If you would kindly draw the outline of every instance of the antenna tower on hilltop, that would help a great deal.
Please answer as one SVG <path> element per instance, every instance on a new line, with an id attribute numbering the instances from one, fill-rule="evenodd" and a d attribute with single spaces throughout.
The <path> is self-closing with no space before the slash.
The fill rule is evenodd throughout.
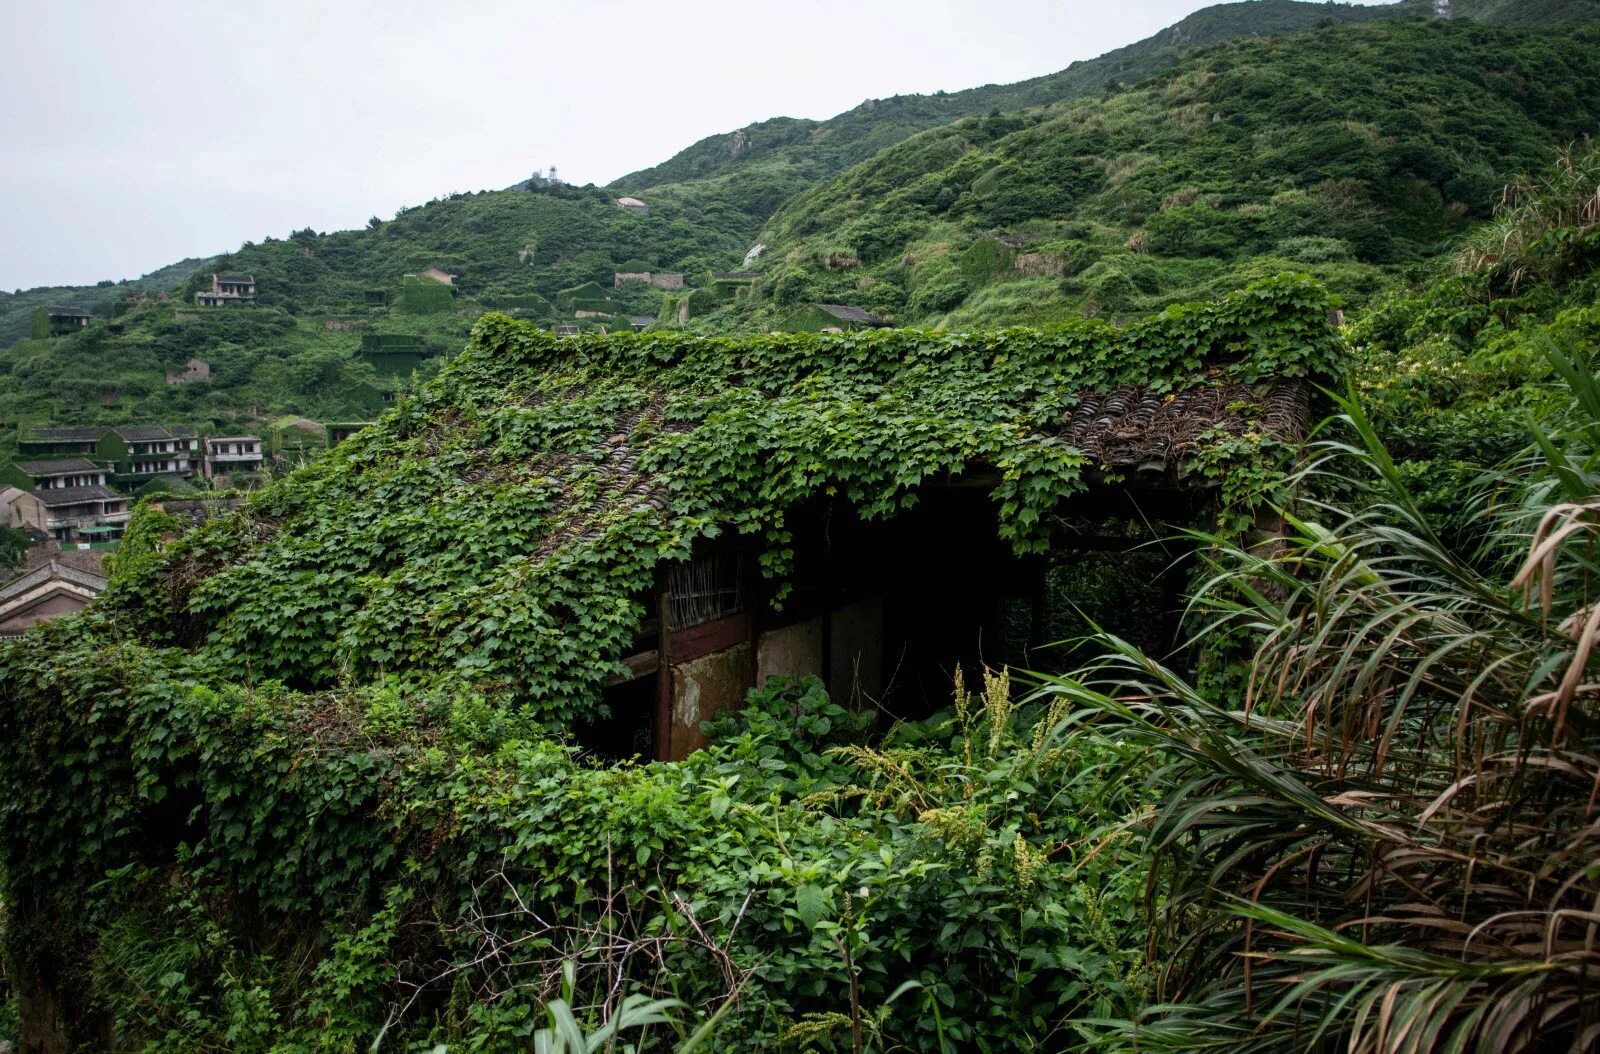
<path id="1" fill-rule="evenodd" d="M 548 178 L 550 183 L 555 184 L 559 183 L 558 170 L 556 166 L 552 165 L 549 170 Z M 1448 0 L 1443 1 L 1448 7 Z M 1440 0 L 1436 0 L 1436 6 L 1438 1 Z"/>
<path id="2" fill-rule="evenodd" d="M 1433 0 L 1433 14 L 1435 19 L 1449 20 L 1453 19 L 1453 0 Z"/>

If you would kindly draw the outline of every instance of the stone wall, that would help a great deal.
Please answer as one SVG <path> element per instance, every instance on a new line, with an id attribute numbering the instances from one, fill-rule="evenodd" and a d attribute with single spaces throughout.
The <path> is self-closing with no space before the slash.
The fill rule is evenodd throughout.
<path id="1" fill-rule="evenodd" d="M 1061 277 L 1065 274 L 1066 260 L 1064 256 L 1058 253 L 1034 252 L 1017 255 L 1014 266 L 1018 272 L 1028 277 Z"/>
<path id="2" fill-rule="evenodd" d="M 683 273 L 647 272 L 616 272 L 614 276 L 614 288 L 619 288 L 627 282 L 640 282 L 664 289 L 674 290 L 685 288 L 685 281 Z"/>
<path id="3" fill-rule="evenodd" d="M 166 376 L 166 384 L 170 386 L 185 384 L 209 380 L 211 375 L 209 364 L 203 360 L 192 359 L 187 362 L 186 367 L 183 371 L 167 371 Z"/>

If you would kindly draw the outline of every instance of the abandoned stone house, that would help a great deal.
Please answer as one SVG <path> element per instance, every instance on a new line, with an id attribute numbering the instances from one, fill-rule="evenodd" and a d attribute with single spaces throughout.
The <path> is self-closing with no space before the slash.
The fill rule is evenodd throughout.
<path id="1" fill-rule="evenodd" d="M 794 556 L 789 595 L 775 605 L 778 584 L 760 575 L 760 544 L 732 534 L 701 543 L 692 559 L 662 567 L 626 667 L 606 691 L 613 717 L 581 731 L 580 740 L 603 754 L 641 752 L 662 760 L 680 759 L 706 743 L 700 725 L 773 676 L 818 676 L 834 698 L 874 707 L 889 717 L 923 717 L 932 700 L 947 699 L 952 672 L 1013 664 L 1037 668 L 1079 598 L 1061 596 L 1055 582 L 1086 560 L 1106 561 L 1134 578 L 1138 606 L 1156 614 L 1142 628 L 1150 645 L 1166 652 L 1178 641 L 1177 617 L 1192 550 L 1181 543 L 1150 549 L 1151 537 L 1127 534 L 1128 523 L 1196 523 L 1216 499 L 1215 481 L 1187 473 L 1185 460 L 1204 432 L 1261 429 L 1288 441 L 1304 435 L 1309 409 L 1306 390 L 1298 384 L 1202 388 L 1167 396 L 1133 386 L 1089 395 L 1058 426 L 1059 437 L 1097 461 L 1096 485 L 1056 510 L 1060 526 L 1047 553 L 1019 557 L 1000 536 L 994 490 L 1001 485 L 1000 472 L 977 465 L 959 477 L 925 483 L 918 506 L 891 519 L 862 519 L 850 505 L 819 495 L 789 520 Z M 640 477 L 637 492 L 650 493 L 651 481 Z"/>
<path id="2" fill-rule="evenodd" d="M 437 266 L 430 266 L 418 272 L 418 276 L 430 279 L 443 285 L 452 286 L 458 274 Z"/>
<path id="3" fill-rule="evenodd" d="M 641 283 L 664 289 L 679 290 L 685 288 L 685 276 L 681 273 L 651 272 L 614 272 L 614 288 L 619 288 L 628 283 Z"/>
<path id="4" fill-rule="evenodd" d="M 616 205 L 626 211 L 640 215 L 647 215 L 649 211 L 649 205 L 642 200 L 632 197 L 625 196 L 615 199 Z"/>
<path id="5" fill-rule="evenodd" d="M 1046 646 L 1088 633 L 1085 607 L 1154 655 L 1180 647 L 1179 615 L 1195 552 L 1187 542 L 1165 542 L 1183 526 L 1212 526 L 1224 494 L 1213 450 L 1262 451 L 1225 456 L 1275 458 L 1308 430 L 1312 371 L 1339 353 L 1325 301 L 1293 285 L 1268 309 L 1250 297 L 1118 327 L 1086 321 L 1081 330 L 1018 335 L 1013 349 L 984 333 L 933 342 L 914 332 L 762 338 L 758 350 L 668 336 L 643 356 L 634 341 L 599 338 L 580 355 L 513 319 L 492 320 L 474 335 L 487 361 L 517 364 L 493 376 L 516 393 L 479 392 L 494 417 L 487 436 L 513 434 L 526 415 L 542 421 L 552 396 L 580 404 L 616 389 L 655 392 L 600 426 L 558 417 L 524 449 L 492 443 L 470 448 L 471 477 L 494 478 L 536 464 L 543 485 L 568 486 L 586 502 L 546 514 L 555 534 L 538 542 L 538 552 L 591 564 L 637 563 L 639 549 L 609 550 L 608 531 L 625 516 L 707 519 L 686 557 L 655 562 L 649 589 L 633 595 L 632 611 L 644 615 L 628 642 L 603 656 L 615 673 L 603 690 L 606 714 L 573 729 L 578 742 L 602 756 L 680 759 L 704 744 L 703 723 L 773 676 L 818 676 L 834 697 L 893 719 L 923 717 L 947 703 L 954 670 L 1008 665 L 1046 670 L 1056 654 Z M 908 475 L 893 503 L 853 475 L 858 464 L 894 477 L 883 451 L 902 445 L 939 452 Z M 1012 458 L 1044 466 L 1060 456 L 1071 483 L 1033 482 Z M 1301 315 L 1295 355 L 1282 357 L 1272 322 Z M 1028 487 L 1050 503 L 1028 512 L 1029 542 L 1020 546 L 1015 517 Z M 453 423 L 427 426 L 430 442 L 448 444 Z M 827 317 L 871 325 L 869 312 Z M 839 437 L 816 451 L 816 427 Z"/>
<path id="6" fill-rule="evenodd" d="M 41 309 L 36 314 L 33 332 L 34 337 L 59 336 L 71 333 L 88 326 L 93 317 L 86 311 L 68 306 L 53 306 Z"/>
<path id="7" fill-rule="evenodd" d="M 356 357 L 372 365 L 380 377 L 400 377 L 407 376 L 429 359 L 438 354 L 420 336 L 405 334 L 378 334 L 368 333 L 361 336 L 361 344 L 356 353 Z"/>
<path id="8" fill-rule="evenodd" d="M 779 324 L 779 330 L 787 332 L 843 332 L 882 327 L 889 325 L 885 320 L 862 308 L 850 305 L 838 304 L 815 303 L 805 305 L 786 316 Z"/>
<path id="9" fill-rule="evenodd" d="M 352 422 L 329 422 L 324 425 L 326 447 L 330 448 L 337 445 L 368 426 L 372 422 L 364 421 L 354 421 Z"/>
<path id="10" fill-rule="evenodd" d="M 202 307 L 219 307 L 250 303 L 254 303 L 256 298 L 256 284 L 253 276 L 247 274 L 227 273 L 212 273 L 210 289 L 202 290 L 196 294 L 197 304 Z"/>

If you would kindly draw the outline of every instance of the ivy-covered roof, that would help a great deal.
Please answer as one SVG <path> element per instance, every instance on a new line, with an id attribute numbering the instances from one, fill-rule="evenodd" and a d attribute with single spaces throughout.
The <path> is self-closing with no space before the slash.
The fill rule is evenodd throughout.
<path id="1" fill-rule="evenodd" d="M 1246 454 L 1298 430 L 1298 382 L 1333 370 L 1339 348 L 1326 292 L 1311 280 L 1282 276 L 1213 303 L 1181 306 L 1124 328 L 1091 318 L 1056 327 L 975 333 L 887 330 L 835 335 L 775 334 L 738 339 L 655 333 L 558 338 L 500 314 L 483 317 L 466 352 L 381 419 L 306 468 L 256 494 L 243 507 L 161 547 L 153 539 L 184 526 L 141 511 L 119 555 L 108 610 L 136 612 L 136 632 L 199 648 L 227 676 L 313 686 L 385 674 L 471 687 L 558 724 L 589 715 L 645 613 L 635 596 L 650 586 L 659 562 L 686 556 L 696 538 L 732 530 L 764 539 L 763 570 L 781 580 L 790 557 L 785 516 L 801 502 L 827 494 L 877 518 L 913 505 L 924 482 L 957 478 L 978 466 L 993 478 L 1001 534 L 1023 553 L 1046 546 L 1051 511 L 1065 498 L 1160 453 L 1174 479 L 1219 447 Z"/>
<path id="2" fill-rule="evenodd" d="M 91 426 L 89 427 L 36 427 L 28 429 L 21 441 L 25 443 L 79 442 L 90 442 L 97 441 L 104 436 L 109 429 L 102 427 Z"/>

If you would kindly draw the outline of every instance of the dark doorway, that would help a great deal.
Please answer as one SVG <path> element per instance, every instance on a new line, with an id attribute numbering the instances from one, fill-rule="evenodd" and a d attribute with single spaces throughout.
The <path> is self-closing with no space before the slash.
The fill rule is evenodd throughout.
<path id="1" fill-rule="evenodd" d="M 637 758 L 648 761 L 655 757 L 654 728 L 659 694 L 657 674 L 650 674 L 607 686 L 604 690 L 604 700 L 611 716 L 582 723 L 575 730 L 576 743 L 584 750 L 611 761 L 619 761 Z"/>

